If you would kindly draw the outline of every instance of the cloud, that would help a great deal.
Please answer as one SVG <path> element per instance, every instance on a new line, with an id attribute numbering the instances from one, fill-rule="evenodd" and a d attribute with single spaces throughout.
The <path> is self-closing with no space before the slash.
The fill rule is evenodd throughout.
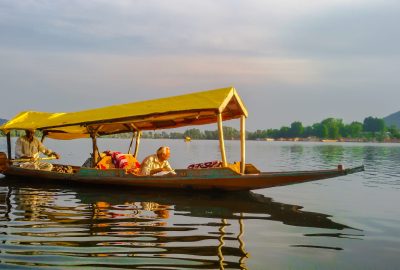
<path id="1" fill-rule="evenodd" d="M 311 57 L 334 58 L 340 55 L 353 58 L 357 56 L 363 57 L 368 56 L 388 56 L 399 55 L 400 38 L 397 25 L 400 23 L 400 3 L 393 1 L 383 1 L 381 2 L 368 3 L 351 7 L 341 6 L 315 14 L 309 17 L 297 18 L 300 20 L 289 26 L 286 26 L 283 32 L 281 45 L 291 54 Z"/>
<path id="2" fill-rule="evenodd" d="M 318 81 L 318 74 L 313 63 L 304 59 L 293 59 L 249 57 L 234 58 L 226 56 L 195 55 L 189 56 L 125 56 L 109 54 L 63 54 L 43 52 L 32 54 L 28 52 L 21 52 L 17 50 L 4 52 L 0 55 L 7 65 L 0 65 L 1 75 L 3 82 L 18 83 L 25 81 L 37 81 L 44 84 L 37 88 L 48 88 L 50 82 L 56 89 L 62 85 L 69 88 L 68 93 L 74 93 L 74 85 L 84 87 L 91 83 L 97 89 L 112 89 L 116 91 L 129 91 L 134 86 L 139 86 L 149 90 L 154 89 L 173 89 L 180 85 L 213 85 L 219 87 L 245 82 L 252 85 L 277 84 L 294 85 L 307 84 Z M 24 79 L 16 78 L 10 74 L 18 74 Z"/>
<path id="3" fill-rule="evenodd" d="M 35 1 L 4 1 L 0 9 L 1 14 L 0 25 L 1 35 L 0 40 L 3 47 L 27 49 L 64 51 L 93 52 L 93 51 L 136 54 L 189 54 L 193 53 L 261 55 L 276 55 L 281 53 L 281 45 L 282 26 L 286 26 L 308 17 L 310 13 L 320 12 L 336 6 L 349 5 L 344 1 L 245 1 L 166 1 L 53 1 L 49 0 Z"/>
<path id="4" fill-rule="evenodd" d="M 181 0 L 157 1 L 99 0 L 95 1 L 61 0 L 32 0 L 20 1 L 2 0 L 0 4 L 0 70 L 1 92 L 10 94 L 2 98 L 0 117 L 7 117 L 21 110 L 32 109 L 48 111 L 71 111 L 233 85 L 239 90 L 252 115 L 247 125 L 250 129 L 276 127 L 294 120 L 309 122 L 322 120 L 326 116 L 336 116 L 351 120 L 374 111 L 376 116 L 384 116 L 397 110 L 399 80 L 397 74 L 399 39 L 396 28 L 399 23 L 399 4 L 395 1 L 357 0 L 322 1 L 318 0 L 300 1 L 247 1 L 225 0 L 186 1 Z M 383 96 L 390 97 L 383 106 L 375 103 Z"/>
<path id="5" fill-rule="evenodd" d="M 17 50 L 4 52 L 0 56 L 7 65 L 0 64 L 0 79 L 2 83 L 2 88 L 6 94 L 2 99 L 2 116 L 9 118 L 21 110 L 58 111 L 74 111 L 105 106 L 174 95 L 234 85 L 250 108 L 257 107 L 251 103 L 268 104 L 272 96 L 279 94 L 298 94 L 301 85 L 309 85 L 317 80 L 318 75 L 313 68 L 313 63 L 303 59 L 260 58 L 256 57 L 234 59 L 226 56 L 211 57 L 206 55 L 188 56 L 153 56 L 130 56 L 95 54 L 62 54 L 51 52 L 23 53 Z M 256 125 L 257 119 L 254 111 L 250 109 L 252 116 L 248 124 L 249 129 Z M 258 96 L 258 100 L 252 100 L 252 96 Z M 296 86 L 292 91 L 290 86 Z M 268 107 L 267 112 L 274 107 Z"/>

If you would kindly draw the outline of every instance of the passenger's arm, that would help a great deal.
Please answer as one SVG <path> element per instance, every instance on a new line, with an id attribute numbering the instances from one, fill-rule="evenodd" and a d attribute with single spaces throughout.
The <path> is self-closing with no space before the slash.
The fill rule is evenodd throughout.
<path id="1" fill-rule="evenodd" d="M 55 156 L 57 160 L 58 159 L 60 158 L 60 155 L 57 153 L 47 148 L 38 140 L 37 139 L 38 146 L 38 150 L 46 155 L 50 157 L 51 156 Z"/>
<path id="2" fill-rule="evenodd" d="M 167 161 L 166 161 L 163 168 L 163 171 L 173 171 L 172 167 L 171 167 L 169 162 Z"/>
<path id="3" fill-rule="evenodd" d="M 165 168 L 157 168 L 155 169 L 154 169 L 150 171 L 150 175 L 153 175 L 160 172 L 165 171 L 170 171 Z"/>

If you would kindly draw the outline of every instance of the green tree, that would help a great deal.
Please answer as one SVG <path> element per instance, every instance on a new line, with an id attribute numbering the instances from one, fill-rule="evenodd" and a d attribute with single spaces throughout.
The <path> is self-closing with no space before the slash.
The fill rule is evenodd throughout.
<path id="1" fill-rule="evenodd" d="M 266 132 L 266 137 L 264 138 L 275 138 L 275 139 L 279 137 L 280 131 L 277 129 L 268 129 Z"/>
<path id="2" fill-rule="evenodd" d="M 328 130 L 327 126 L 320 123 L 316 123 L 312 125 L 313 135 L 314 136 L 320 138 L 327 138 L 328 134 Z"/>
<path id="3" fill-rule="evenodd" d="M 311 126 L 307 126 L 304 128 L 303 137 L 306 138 L 311 136 L 315 136 L 313 133 L 313 128 Z"/>
<path id="4" fill-rule="evenodd" d="M 361 137 L 363 129 L 363 124 L 359 122 L 355 121 L 348 125 L 345 125 L 344 128 L 344 134 L 342 134 L 344 137 L 357 138 Z"/>
<path id="5" fill-rule="evenodd" d="M 342 119 L 328 118 L 324 120 L 321 123 L 323 127 L 324 131 L 323 138 L 338 139 L 342 136 L 341 135 L 340 130 L 344 128 L 343 127 Z M 326 131 L 325 130 L 326 128 L 328 130 Z M 325 131 L 326 132 L 328 133 L 326 135 Z"/>
<path id="6" fill-rule="evenodd" d="M 203 135 L 199 129 L 195 128 L 191 129 L 186 130 L 184 133 L 183 133 L 185 137 L 189 137 L 193 139 L 203 139 L 204 136 Z"/>
<path id="7" fill-rule="evenodd" d="M 153 138 L 153 132 L 149 131 L 147 132 L 143 132 L 142 134 L 142 138 Z"/>
<path id="8" fill-rule="evenodd" d="M 325 139 L 329 138 L 329 129 L 328 125 L 325 124 L 321 124 L 321 138 Z"/>
<path id="9" fill-rule="evenodd" d="M 384 120 L 380 118 L 375 118 L 370 116 L 370 117 L 365 118 L 363 124 L 363 130 L 366 132 L 384 132 L 386 128 L 386 126 Z"/>
<path id="10" fill-rule="evenodd" d="M 225 126 L 223 126 L 223 128 L 224 138 L 230 140 L 239 139 L 240 137 L 240 132 L 234 128 Z"/>
<path id="11" fill-rule="evenodd" d="M 280 130 L 279 131 L 279 137 L 288 138 L 290 135 L 290 128 L 285 126 L 282 126 Z"/>
<path id="12" fill-rule="evenodd" d="M 248 138 L 251 139 L 255 140 L 258 139 L 262 138 L 263 132 L 262 130 L 256 130 L 255 132 L 251 133 L 250 133 Z"/>
<path id="13" fill-rule="evenodd" d="M 393 125 L 388 128 L 388 132 L 389 132 L 391 137 L 393 138 L 400 139 L 400 133 L 396 126 L 394 125 Z"/>
<path id="14" fill-rule="evenodd" d="M 206 130 L 205 132 L 204 130 L 204 138 L 208 140 L 214 140 L 218 139 L 218 131 L 214 130 L 216 131 L 210 131 Z"/>
<path id="15" fill-rule="evenodd" d="M 184 137 L 183 133 L 177 132 L 171 132 L 170 134 L 170 138 L 173 139 L 183 139 Z"/>
<path id="16" fill-rule="evenodd" d="M 302 123 L 297 121 L 292 123 L 291 122 L 291 126 L 289 131 L 290 137 L 294 138 L 297 137 L 302 137 L 304 132 L 304 128 Z"/>
<path id="17" fill-rule="evenodd" d="M 161 136 L 162 138 L 166 139 L 170 138 L 170 137 L 168 133 L 164 131 L 162 131 Z"/>

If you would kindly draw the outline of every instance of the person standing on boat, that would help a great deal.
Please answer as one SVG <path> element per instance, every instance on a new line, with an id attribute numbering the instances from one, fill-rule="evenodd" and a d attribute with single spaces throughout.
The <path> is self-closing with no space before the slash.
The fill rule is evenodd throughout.
<path id="1" fill-rule="evenodd" d="M 149 156 L 144 159 L 141 165 L 141 175 L 145 175 L 148 176 L 152 175 L 156 176 L 169 175 L 174 175 L 176 174 L 169 164 L 168 160 L 170 156 L 170 148 L 165 146 L 159 148 L 155 154 Z"/>
<path id="2" fill-rule="evenodd" d="M 42 162 L 38 160 L 40 153 L 42 153 L 48 156 L 53 156 L 59 159 L 60 155 L 45 147 L 38 139 L 34 137 L 34 130 L 25 130 L 26 135 L 21 137 L 17 139 L 15 149 L 15 155 L 16 159 L 27 159 L 31 160 L 20 164 L 20 167 L 29 169 L 33 169 L 51 171 L 54 165 L 46 162 Z"/>

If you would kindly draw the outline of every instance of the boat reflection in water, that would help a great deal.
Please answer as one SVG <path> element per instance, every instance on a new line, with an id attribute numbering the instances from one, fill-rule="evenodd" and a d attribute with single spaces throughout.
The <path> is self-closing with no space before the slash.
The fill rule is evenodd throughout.
<path id="1" fill-rule="evenodd" d="M 81 269 L 88 267 L 143 269 L 246 269 L 250 259 L 244 240 L 246 236 L 245 223 L 251 220 L 269 220 L 295 226 L 341 230 L 349 227 L 332 221 L 327 214 L 301 211 L 301 206 L 279 203 L 256 193 L 226 193 L 222 194 L 154 191 L 128 191 L 86 188 L 41 187 L 9 183 L 0 187 L 1 205 L 1 227 L 6 228 L 1 236 L 0 268 L 8 265 L 43 266 L 64 268 L 73 267 Z"/>

